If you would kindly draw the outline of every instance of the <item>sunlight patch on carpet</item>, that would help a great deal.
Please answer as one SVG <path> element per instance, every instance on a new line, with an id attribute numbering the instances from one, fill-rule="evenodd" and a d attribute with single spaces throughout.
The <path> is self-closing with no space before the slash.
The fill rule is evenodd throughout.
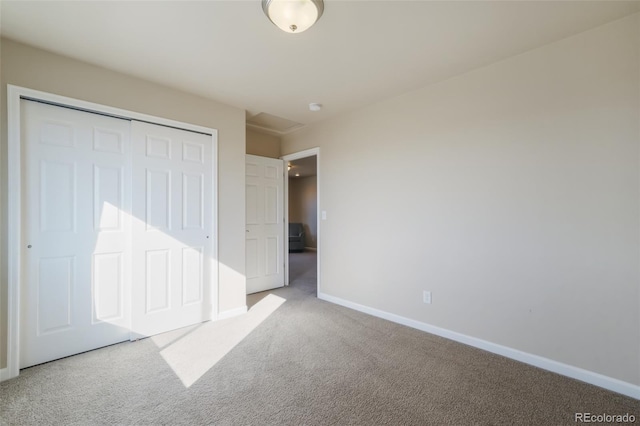
<path id="1" fill-rule="evenodd" d="M 204 323 L 194 328 L 189 329 L 175 340 L 167 336 L 159 335 L 151 338 L 161 350 L 160 354 L 187 388 L 192 385 L 208 371 L 287 300 L 273 294 L 269 294 L 258 302 L 245 314 L 229 319 Z M 166 346 L 167 341 L 174 341 Z"/>

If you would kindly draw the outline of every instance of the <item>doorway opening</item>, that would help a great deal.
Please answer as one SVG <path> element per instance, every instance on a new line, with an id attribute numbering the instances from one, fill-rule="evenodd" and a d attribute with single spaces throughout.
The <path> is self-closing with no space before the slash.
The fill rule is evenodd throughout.
<path id="1" fill-rule="evenodd" d="M 287 285 L 294 286 L 306 292 L 317 295 L 319 291 L 320 242 L 319 162 L 319 149 L 317 148 L 281 157 L 285 162 L 287 172 L 285 180 L 285 215 L 287 238 L 285 239 L 287 248 L 285 255 L 285 281 Z"/>

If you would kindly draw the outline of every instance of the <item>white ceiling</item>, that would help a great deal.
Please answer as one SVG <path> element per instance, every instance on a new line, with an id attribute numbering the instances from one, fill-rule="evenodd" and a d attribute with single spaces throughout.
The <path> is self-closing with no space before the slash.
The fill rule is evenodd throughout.
<path id="1" fill-rule="evenodd" d="M 583 31 L 640 10 L 640 2 L 604 1 L 443 1 L 325 1 L 325 13 L 316 25 L 304 33 L 288 34 L 278 29 L 263 15 L 260 0 L 132 2 L 106 1 L 19 1 L 1 0 L 0 5 L 0 31 L 3 36 L 71 57 L 211 98 L 247 110 L 247 117 L 263 112 L 292 121 L 307 124 L 433 83 Z M 323 110 L 315 113 L 308 111 L 309 102 L 323 103 Z"/>

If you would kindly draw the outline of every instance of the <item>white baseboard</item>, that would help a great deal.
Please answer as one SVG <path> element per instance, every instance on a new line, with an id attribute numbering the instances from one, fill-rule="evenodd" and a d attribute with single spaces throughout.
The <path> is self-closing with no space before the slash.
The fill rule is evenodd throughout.
<path id="1" fill-rule="evenodd" d="M 9 370 L 8 368 L 4 368 L 0 369 L 0 382 L 7 380 L 13 377 L 10 377 Z"/>
<path id="2" fill-rule="evenodd" d="M 317 251 L 317 248 L 313 247 L 304 247 L 304 250 L 307 251 L 315 251 L 313 252 Z"/>
<path id="3" fill-rule="evenodd" d="M 404 317 L 352 302 L 320 292 L 317 298 L 387 320 L 465 344 L 512 359 L 546 370 L 600 387 L 640 400 L 640 386 L 587 370 L 539 356 L 463 334 Z"/>
<path id="4" fill-rule="evenodd" d="M 221 320 L 230 318 L 247 313 L 247 307 L 246 305 L 241 307 L 225 311 L 219 313 L 217 317 L 217 320 Z"/>

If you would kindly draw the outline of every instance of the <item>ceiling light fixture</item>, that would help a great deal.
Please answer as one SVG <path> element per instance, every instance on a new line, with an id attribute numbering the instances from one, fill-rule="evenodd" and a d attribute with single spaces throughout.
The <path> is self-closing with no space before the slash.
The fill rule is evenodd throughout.
<path id="1" fill-rule="evenodd" d="M 271 21 L 273 23 L 282 30 L 289 33 L 299 33 L 304 31 L 311 27 L 322 15 L 324 8 L 323 0 L 262 0 L 262 7 L 264 12 Z"/>
<path id="2" fill-rule="evenodd" d="M 309 110 L 313 112 L 316 112 L 321 110 L 322 108 L 322 104 L 316 103 L 310 103 L 309 106 Z"/>

